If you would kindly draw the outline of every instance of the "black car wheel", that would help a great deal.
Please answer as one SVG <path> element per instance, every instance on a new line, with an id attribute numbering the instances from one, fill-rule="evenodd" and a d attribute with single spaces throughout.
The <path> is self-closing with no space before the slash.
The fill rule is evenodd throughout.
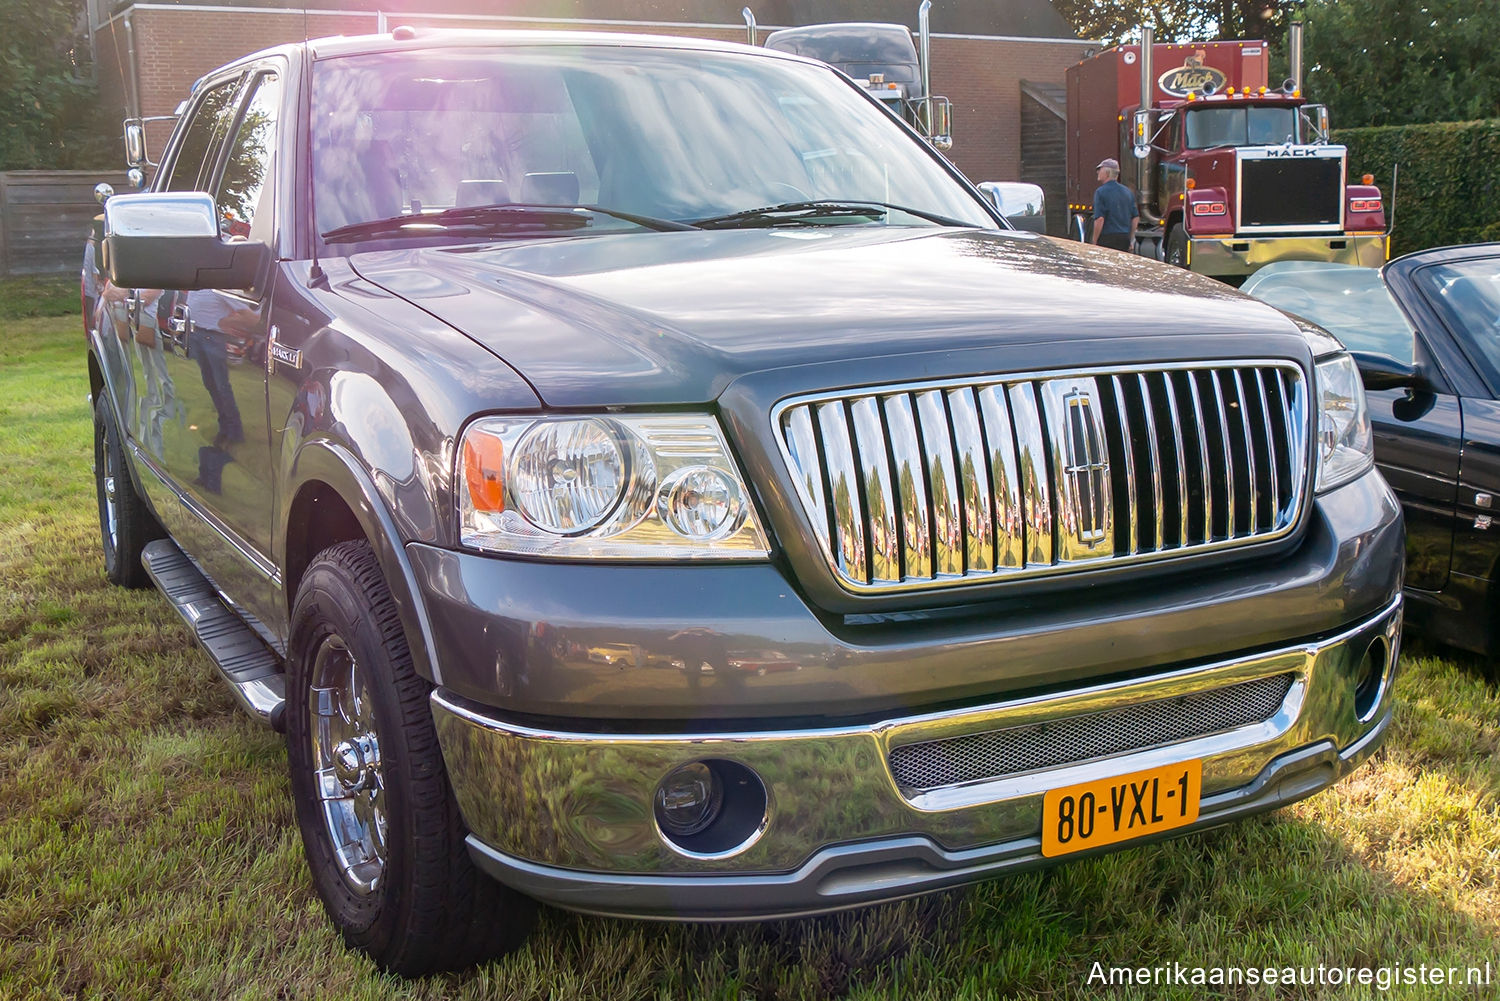
<path id="1" fill-rule="evenodd" d="M 1165 257 L 1166 263 L 1183 268 L 1188 267 L 1188 240 L 1183 225 L 1179 223 L 1172 227 L 1168 236 Z"/>
<path id="2" fill-rule="evenodd" d="M 141 496 L 136 492 L 125 458 L 124 447 L 109 399 L 101 389 L 94 401 L 94 468 L 102 549 L 107 577 L 115 585 L 130 588 L 141 588 L 150 584 L 150 579 L 141 562 L 141 553 L 146 544 L 162 536 L 163 532 Z"/>
<path id="3" fill-rule="evenodd" d="M 347 944 L 368 953 L 384 969 L 407 977 L 460 968 L 518 946 L 532 927 L 536 904 L 484 876 L 472 864 L 465 845 L 465 830 L 447 779 L 429 707 L 430 685 L 415 672 L 394 603 L 369 543 L 343 542 L 321 552 L 309 566 L 298 589 L 291 622 L 287 719 L 291 780 L 297 816 L 315 888 Z"/>

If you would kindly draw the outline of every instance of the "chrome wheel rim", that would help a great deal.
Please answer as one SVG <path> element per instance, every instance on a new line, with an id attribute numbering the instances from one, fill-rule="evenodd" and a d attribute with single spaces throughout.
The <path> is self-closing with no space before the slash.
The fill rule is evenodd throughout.
<path id="1" fill-rule="evenodd" d="M 320 644 L 314 662 L 309 710 L 315 786 L 325 827 L 343 877 L 352 889 L 363 896 L 375 892 L 382 882 L 387 860 L 387 816 L 379 737 L 366 675 L 342 639 L 331 635 Z"/>

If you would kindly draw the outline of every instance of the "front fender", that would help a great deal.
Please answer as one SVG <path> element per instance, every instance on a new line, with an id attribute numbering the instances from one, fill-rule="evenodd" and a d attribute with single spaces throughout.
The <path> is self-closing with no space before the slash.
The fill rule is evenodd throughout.
<path id="1" fill-rule="evenodd" d="M 408 559 L 392 514 L 373 478 L 347 446 L 329 439 L 312 439 L 301 444 L 291 465 L 282 510 L 277 512 L 277 564 L 288 569 L 287 590 L 289 608 L 295 601 L 295 593 L 304 559 L 298 554 L 298 530 L 291 519 L 304 516 L 309 503 L 327 501 L 331 493 L 347 508 L 365 539 L 371 544 L 396 605 L 417 672 L 438 685 L 443 681 L 435 659 L 432 628 L 426 605 Z M 321 541 L 331 544 L 343 540 L 329 538 Z"/>

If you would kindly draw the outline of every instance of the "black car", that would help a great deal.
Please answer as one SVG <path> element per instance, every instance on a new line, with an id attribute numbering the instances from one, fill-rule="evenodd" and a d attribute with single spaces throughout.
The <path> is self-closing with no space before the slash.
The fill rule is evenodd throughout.
<path id="1" fill-rule="evenodd" d="M 1500 242 L 1426 250 L 1396 259 L 1379 270 L 1323 263 L 1299 262 L 1269 266 L 1250 278 L 1243 291 L 1314 321 L 1339 337 L 1354 355 L 1366 387 L 1378 466 L 1401 500 L 1407 527 L 1406 591 L 1411 622 L 1451 645 L 1489 655 L 1500 650 L 1494 603 L 1500 528 L 1494 525 L 1500 494 Z"/>

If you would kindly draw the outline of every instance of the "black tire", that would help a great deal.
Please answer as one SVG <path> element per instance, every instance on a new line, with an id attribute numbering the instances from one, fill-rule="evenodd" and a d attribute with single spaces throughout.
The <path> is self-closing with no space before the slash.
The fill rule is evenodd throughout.
<path id="1" fill-rule="evenodd" d="M 142 588 L 150 585 L 151 581 L 141 562 L 141 553 L 146 544 L 162 537 L 164 533 L 144 500 L 136 491 L 126 461 L 123 441 L 108 398 L 102 389 L 94 400 L 94 467 L 101 541 L 107 578 L 115 585 L 128 588 Z"/>
<path id="2" fill-rule="evenodd" d="M 1179 223 L 1172 226 L 1167 241 L 1165 256 L 1166 263 L 1187 269 L 1188 240 L 1183 225 Z"/>
<path id="3" fill-rule="evenodd" d="M 447 778 L 428 702 L 431 685 L 415 672 L 393 600 L 369 543 L 343 542 L 322 551 L 309 566 L 298 589 L 291 619 L 287 721 L 288 754 L 295 808 L 314 884 L 327 912 L 349 946 L 367 953 L 382 969 L 405 977 L 462 968 L 502 953 L 522 943 L 535 921 L 536 904 L 476 870 L 465 847 L 466 832 Z M 345 873 L 330 832 L 330 808 L 318 795 L 316 732 L 349 717 L 326 712 L 314 723 L 311 692 L 314 682 L 326 684 L 331 658 L 347 655 L 359 720 L 372 720 L 377 750 L 372 757 L 381 805 L 368 829 L 377 830 L 384 858 L 359 872 L 379 871 L 371 886 L 361 889 Z"/>

